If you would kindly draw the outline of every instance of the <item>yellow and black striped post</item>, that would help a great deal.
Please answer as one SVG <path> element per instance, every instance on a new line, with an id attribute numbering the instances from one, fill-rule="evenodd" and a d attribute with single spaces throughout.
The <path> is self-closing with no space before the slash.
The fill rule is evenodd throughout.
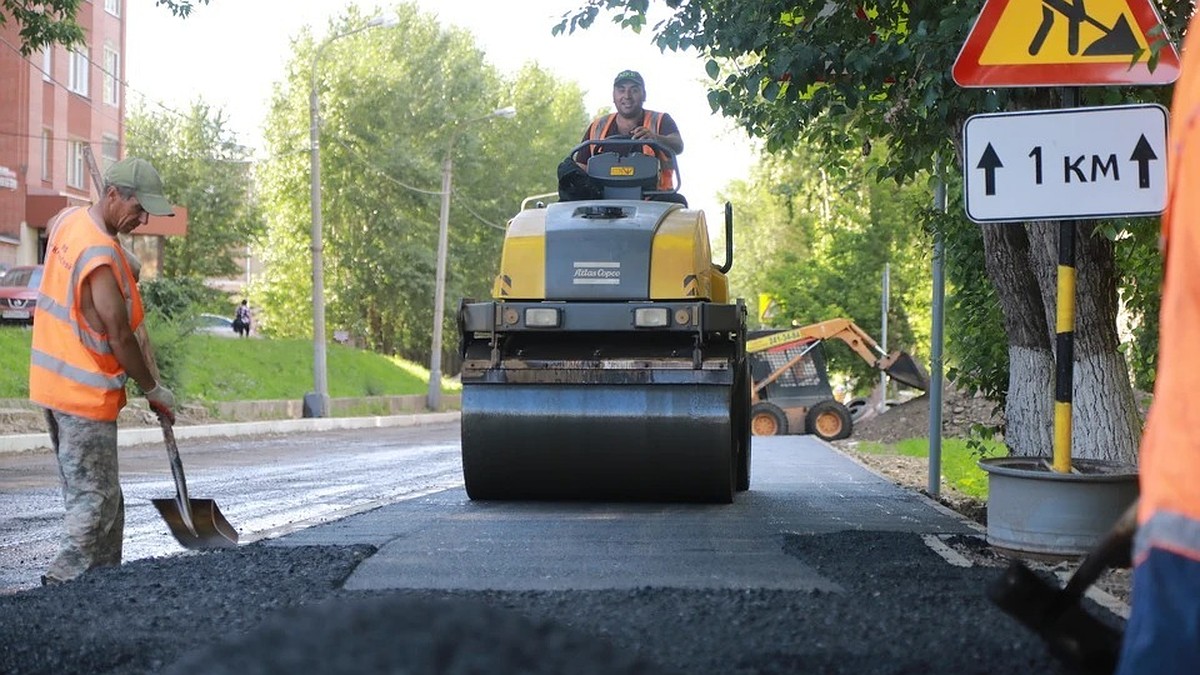
<path id="1" fill-rule="evenodd" d="M 1057 274 L 1056 351 L 1055 415 L 1053 467 L 1056 472 L 1067 473 L 1071 472 L 1073 355 L 1076 281 L 1074 245 L 1075 241 L 1075 224 L 1071 221 L 1059 221 L 1058 261 Z"/>

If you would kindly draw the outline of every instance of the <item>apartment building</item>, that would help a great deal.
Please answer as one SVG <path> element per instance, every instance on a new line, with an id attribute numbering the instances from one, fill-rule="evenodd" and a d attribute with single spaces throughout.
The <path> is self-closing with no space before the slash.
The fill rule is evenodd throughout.
<path id="1" fill-rule="evenodd" d="M 126 0 L 82 0 L 76 19 L 86 32 L 86 44 L 70 49 L 56 44 L 22 57 L 18 29 L 11 19 L 0 30 L 0 267 L 40 263 L 44 258 L 47 222 L 63 208 L 90 204 L 96 193 L 86 157 L 89 149 L 100 171 L 123 156 L 124 142 L 125 86 Z M 141 237 L 183 235 L 187 226 L 186 211 L 177 208 L 178 218 L 154 218 L 135 233 Z M 155 250 L 141 243 L 135 250 Z"/>

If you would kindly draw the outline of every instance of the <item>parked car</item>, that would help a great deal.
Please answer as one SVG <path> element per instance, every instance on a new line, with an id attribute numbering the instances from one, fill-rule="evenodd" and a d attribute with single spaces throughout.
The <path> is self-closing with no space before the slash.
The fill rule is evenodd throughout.
<path id="1" fill-rule="evenodd" d="M 233 320 L 227 317 L 211 314 L 200 314 L 196 320 L 196 331 L 221 337 L 236 337 L 237 335 L 233 329 Z"/>
<path id="2" fill-rule="evenodd" d="M 43 268 L 40 264 L 35 266 L 19 266 L 8 269 L 0 278 L 0 323 L 14 323 L 31 324 L 41 281 Z"/>

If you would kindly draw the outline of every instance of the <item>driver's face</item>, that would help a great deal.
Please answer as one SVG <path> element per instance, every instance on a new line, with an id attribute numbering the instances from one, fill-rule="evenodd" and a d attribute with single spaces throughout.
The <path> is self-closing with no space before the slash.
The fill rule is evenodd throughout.
<path id="1" fill-rule="evenodd" d="M 626 117 L 641 115 L 643 110 L 642 106 L 645 100 L 645 92 L 642 86 L 630 81 L 624 81 L 614 86 L 613 93 L 613 102 L 616 110 L 621 116 Z"/>

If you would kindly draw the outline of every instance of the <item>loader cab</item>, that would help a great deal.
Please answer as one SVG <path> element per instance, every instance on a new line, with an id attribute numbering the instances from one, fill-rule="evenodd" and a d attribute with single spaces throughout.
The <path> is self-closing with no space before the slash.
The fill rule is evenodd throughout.
<path id="1" fill-rule="evenodd" d="M 788 368 L 759 392 L 760 399 L 769 401 L 784 409 L 810 407 L 818 402 L 833 398 L 833 392 L 827 375 L 826 360 L 821 341 L 795 343 L 782 348 L 749 354 L 752 380 L 757 383 L 766 380 L 770 375 L 796 357 L 803 355 L 795 364 Z M 750 331 L 750 340 L 771 331 Z"/>
<path id="2" fill-rule="evenodd" d="M 853 424 L 849 410 L 835 398 L 829 382 L 822 342 L 819 338 L 793 341 L 761 351 L 751 351 L 747 354 L 752 382 L 751 430 L 754 435 L 812 434 L 826 441 L 838 440 L 850 436 Z M 750 331 L 751 341 L 781 331 Z"/>

